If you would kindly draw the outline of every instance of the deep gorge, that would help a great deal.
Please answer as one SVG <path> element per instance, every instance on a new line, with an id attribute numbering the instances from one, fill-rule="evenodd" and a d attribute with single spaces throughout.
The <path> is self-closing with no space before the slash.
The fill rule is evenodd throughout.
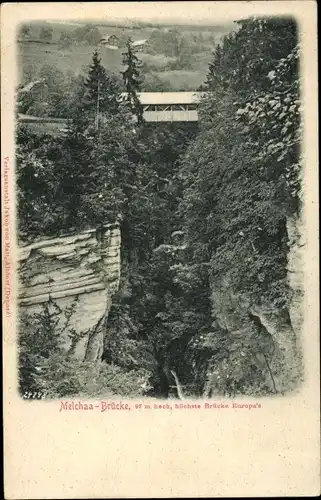
<path id="1" fill-rule="evenodd" d="M 304 241 L 300 112 L 299 51 L 295 22 L 288 19 L 265 18 L 240 21 L 237 29 L 216 46 L 203 89 L 204 97 L 199 107 L 199 122 L 150 125 L 142 119 L 137 98 L 142 70 L 129 42 L 124 65 L 124 84 L 131 99 L 121 105 L 117 99 L 117 86 L 104 70 L 96 51 L 78 96 L 78 103 L 66 133 L 58 136 L 33 134 L 23 123 L 17 126 L 17 165 L 19 241 L 22 254 L 20 276 L 22 291 L 20 314 L 20 391 L 43 391 L 50 397 L 99 397 L 210 398 L 283 394 L 299 389 L 303 376 L 301 345 Z M 104 89 L 97 128 L 97 89 Z"/>

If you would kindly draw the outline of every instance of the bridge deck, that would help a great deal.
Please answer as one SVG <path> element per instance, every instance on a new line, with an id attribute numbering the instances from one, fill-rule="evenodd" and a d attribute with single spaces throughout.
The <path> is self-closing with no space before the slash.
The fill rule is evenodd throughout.
<path id="1" fill-rule="evenodd" d="M 146 122 L 198 122 L 198 114 L 197 107 L 202 95 L 200 92 L 142 92 L 137 94 L 143 108 L 143 116 Z M 56 129 L 57 127 L 63 129 L 67 124 L 67 120 L 59 118 L 44 118 L 19 114 L 19 121 L 26 122 L 30 124 L 46 127 L 50 126 Z M 122 92 L 121 100 L 125 99 L 127 94 Z"/>
<path id="2" fill-rule="evenodd" d="M 198 121 L 197 105 L 199 102 L 202 94 L 199 92 L 142 92 L 137 94 L 143 109 L 143 116 L 146 122 L 193 122 Z M 125 99 L 127 94 L 123 93 L 121 98 Z"/>

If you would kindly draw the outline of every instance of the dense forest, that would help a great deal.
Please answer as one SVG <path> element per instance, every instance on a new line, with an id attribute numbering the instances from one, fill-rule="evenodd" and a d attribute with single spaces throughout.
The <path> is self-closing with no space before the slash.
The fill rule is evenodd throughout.
<path id="1" fill-rule="evenodd" d="M 237 27 L 215 48 L 202 89 L 204 96 L 199 107 L 199 121 L 195 123 L 150 124 L 144 122 L 137 96 L 144 78 L 144 67 L 128 41 L 124 49 L 122 82 L 102 65 L 98 51 L 94 52 L 87 74 L 68 89 L 69 130 L 58 136 L 32 134 L 26 125 L 18 124 L 16 133 L 19 239 L 24 243 L 43 236 L 56 236 L 67 231 L 77 231 L 107 222 L 121 221 L 122 245 L 122 268 L 121 283 L 105 325 L 106 332 L 104 352 L 100 363 L 88 364 L 71 359 L 61 348 L 55 322 L 46 309 L 31 321 L 22 317 L 20 333 L 20 391 L 44 391 L 52 397 L 115 395 L 130 397 L 202 397 L 262 396 L 296 389 L 302 377 L 299 337 L 291 322 L 290 305 L 292 299 L 287 270 L 289 250 L 289 222 L 300 217 L 302 199 L 301 188 L 299 50 L 296 24 L 291 19 L 259 18 L 237 22 Z M 53 116 L 61 116 L 59 84 L 51 103 Z M 130 97 L 121 103 L 117 96 L 124 87 Z M 97 101 L 99 97 L 99 116 L 97 121 Z"/>

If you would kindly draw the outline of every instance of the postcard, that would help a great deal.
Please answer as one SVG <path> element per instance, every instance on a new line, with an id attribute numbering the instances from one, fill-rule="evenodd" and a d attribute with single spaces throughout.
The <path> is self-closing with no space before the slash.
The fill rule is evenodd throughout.
<path id="1" fill-rule="evenodd" d="M 93 498 L 194 498 L 309 496 L 320 494 L 320 432 L 318 160 L 317 133 L 317 4 L 311 1 L 157 2 L 119 2 L 3 3 L 1 16 L 2 136 L 1 182 L 2 186 L 3 357 L 5 496 L 7 500 Z"/>

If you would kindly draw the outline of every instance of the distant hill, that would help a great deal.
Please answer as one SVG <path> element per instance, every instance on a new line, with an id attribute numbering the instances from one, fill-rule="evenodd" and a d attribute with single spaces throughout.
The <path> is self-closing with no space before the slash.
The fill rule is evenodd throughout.
<path id="1" fill-rule="evenodd" d="M 144 71 L 149 90 L 159 90 L 153 88 L 154 82 L 164 86 L 163 90 L 192 90 L 199 86 L 204 80 L 213 49 L 225 34 L 233 28 L 231 24 L 222 26 L 150 25 L 145 23 L 122 25 L 104 22 L 91 23 L 71 22 L 48 22 L 44 21 L 23 25 L 18 36 L 18 66 L 20 70 L 20 83 L 29 83 L 31 76 L 36 78 L 43 65 L 51 66 L 65 73 L 72 73 L 77 75 L 83 72 L 85 67 L 90 63 L 93 51 L 98 45 L 99 38 L 109 35 L 115 35 L 119 38 L 121 46 L 116 50 L 106 47 L 99 47 L 102 62 L 106 69 L 118 75 L 122 69 L 122 54 L 126 40 L 130 36 L 134 41 L 144 39 L 153 40 L 148 52 L 142 52 L 137 55 L 145 63 Z M 174 50 L 170 45 L 171 37 L 178 39 L 182 46 Z"/>

